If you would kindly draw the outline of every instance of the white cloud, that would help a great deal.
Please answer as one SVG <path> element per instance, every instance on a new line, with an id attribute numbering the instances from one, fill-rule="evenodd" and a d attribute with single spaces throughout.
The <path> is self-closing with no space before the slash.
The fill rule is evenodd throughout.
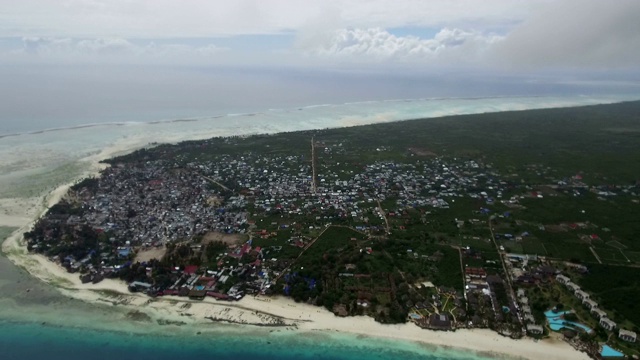
<path id="1" fill-rule="evenodd" d="M 13 59 L 130 62 L 159 61 L 179 65 L 194 63 L 209 63 L 251 66 L 275 65 L 326 66 L 360 63 L 377 63 L 383 66 L 419 64 L 499 69 L 507 68 L 602 67 L 637 67 L 640 56 L 640 22 L 636 18 L 640 11 L 640 0 L 618 0 L 611 2 L 596 0 L 413 0 L 310 0 L 302 1 L 280 0 L 240 0 L 226 1 L 192 0 L 186 3 L 174 0 L 0 0 L 0 38 L 26 38 L 24 48 L 10 51 Z M 235 43 L 233 37 L 242 34 L 277 34 L 288 34 L 296 39 L 294 48 L 282 41 L 273 49 L 251 43 L 264 38 L 244 38 Z M 402 28 L 416 28 L 427 32 L 438 31 L 435 36 L 406 36 Z M 225 53 L 222 47 L 203 44 L 207 38 L 215 45 L 221 37 L 231 38 L 225 44 L 234 50 Z M 0 62 L 7 59 L 7 47 L 0 42 Z"/>
<path id="2" fill-rule="evenodd" d="M 589 0 L 565 0 L 538 9 L 525 21 L 510 32 L 503 43 L 493 49 L 495 63 L 506 65 L 519 69 L 523 67 L 600 67 L 604 68 L 617 67 L 638 67 L 640 60 L 640 1 L 634 0 L 599 1 Z"/>
<path id="3" fill-rule="evenodd" d="M 12 51 L 4 54 L 5 59 L 8 57 L 15 60 L 74 61 L 78 60 L 104 62 L 114 61 L 124 63 L 148 62 L 153 63 L 171 62 L 179 60 L 183 63 L 193 63 L 206 62 L 227 51 L 228 49 L 211 44 L 203 46 L 193 46 L 182 44 L 165 44 L 159 45 L 152 42 L 137 44 L 122 38 L 104 38 L 84 39 L 29 37 L 24 37 L 22 49 Z"/>
<path id="4" fill-rule="evenodd" d="M 542 1 L 483 0 L 481 7 L 476 0 L 350 0 L 311 0 L 301 1 L 279 0 L 241 0 L 223 1 L 193 0 L 188 2 L 171 0 L 69 0 L 62 1 L 38 0 L 0 0 L 0 37 L 44 36 L 49 37 L 93 38 L 102 37 L 143 38 L 210 37 L 243 34 L 266 34 L 303 29 L 311 22 L 321 16 L 339 19 L 341 27 L 354 27 L 359 28 L 417 26 L 441 28 L 446 26 L 463 27 L 470 25 L 477 28 L 509 26 L 526 18 L 529 8 Z"/>
<path id="5" fill-rule="evenodd" d="M 315 43 L 304 41 L 300 43 L 301 49 L 308 54 L 332 57 L 339 57 L 346 60 L 361 61 L 365 60 L 380 61 L 392 60 L 399 61 L 433 61 L 443 57 L 448 57 L 447 52 L 466 52 L 466 56 L 461 61 L 467 62 L 475 59 L 485 49 L 495 42 L 500 41 L 503 37 L 496 35 L 486 35 L 473 31 L 466 31 L 459 29 L 444 28 L 431 39 L 424 39 L 413 36 L 396 36 L 381 28 L 370 28 L 368 29 L 343 29 L 335 31 L 327 37 Z"/>

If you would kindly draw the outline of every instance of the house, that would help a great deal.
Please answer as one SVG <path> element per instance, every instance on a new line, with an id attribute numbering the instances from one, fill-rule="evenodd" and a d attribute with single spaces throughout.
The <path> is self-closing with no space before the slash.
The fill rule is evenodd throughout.
<path id="1" fill-rule="evenodd" d="M 567 282 L 566 284 L 567 288 L 568 288 L 575 293 L 577 291 L 581 290 L 579 286 L 576 284 L 572 282 Z"/>
<path id="2" fill-rule="evenodd" d="M 598 308 L 592 308 L 591 311 L 591 313 L 595 315 L 598 319 L 606 318 L 607 316 L 606 312 Z"/>
<path id="3" fill-rule="evenodd" d="M 590 299 L 586 298 L 588 299 L 584 299 L 583 302 L 584 305 L 591 310 L 597 308 L 598 306 L 598 304 L 594 301 Z"/>
<path id="4" fill-rule="evenodd" d="M 539 325 L 533 324 L 529 324 L 526 326 L 528 334 L 537 335 L 541 335 L 543 332 L 543 327 Z"/>
<path id="5" fill-rule="evenodd" d="M 189 298 L 197 300 L 202 300 L 205 298 L 206 294 L 206 290 L 202 289 L 201 290 L 195 289 L 191 289 L 188 294 Z"/>
<path id="6" fill-rule="evenodd" d="M 635 332 L 622 329 L 620 329 L 619 332 L 619 338 L 625 341 L 630 342 L 636 342 L 637 335 Z"/>
<path id="7" fill-rule="evenodd" d="M 614 330 L 617 325 L 616 323 L 609 319 L 605 317 L 600 319 L 599 324 L 604 328 L 608 330 Z"/>
<path id="8" fill-rule="evenodd" d="M 567 277 L 561 274 L 560 274 L 556 276 L 556 280 L 560 283 L 565 285 L 570 282 L 570 278 Z"/>
<path id="9" fill-rule="evenodd" d="M 429 316 L 429 318 L 428 323 L 430 328 L 434 329 L 445 330 L 450 330 L 452 325 L 452 323 L 447 314 L 437 314 L 435 313 Z"/>
<path id="10" fill-rule="evenodd" d="M 578 299 L 583 300 L 583 304 L 584 302 L 584 300 L 588 300 L 590 296 L 589 295 L 589 294 L 579 289 L 575 291 L 575 295 Z"/>
<path id="11" fill-rule="evenodd" d="M 542 265 L 544 266 L 540 266 L 537 270 L 537 272 L 544 276 L 553 276 L 556 272 L 557 271 L 554 267 L 547 265 Z"/>
<path id="12" fill-rule="evenodd" d="M 189 266 L 185 266 L 184 270 L 184 274 L 191 275 L 195 274 L 197 272 L 198 268 L 198 266 L 196 265 L 187 265 Z"/>
<path id="13" fill-rule="evenodd" d="M 135 281 L 131 283 L 130 283 L 128 287 L 130 292 L 144 291 L 149 290 L 152 286 L 151 284 L 143 282 Z"/>
<path id="14" fill-rule="evenodd" d="M 91 282 L 93 277 L 92 276 L 91 274 L 85 274 L 80 276 L 80 279 L 83 284 Z"/>
<path id="15" fill-rule="evenodd" d="M 333 306 L 333 311 L 335 315 L 341 317 L 345 317 L 349 315 L 349 314 L 345 305 L 343 304 L 337 304 Z"/>

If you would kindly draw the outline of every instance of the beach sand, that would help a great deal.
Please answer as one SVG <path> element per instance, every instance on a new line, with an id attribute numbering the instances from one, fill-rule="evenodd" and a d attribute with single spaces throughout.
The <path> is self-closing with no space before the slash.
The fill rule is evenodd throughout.
<path id="1" fill-rule="evenodd" d="M 216 321 L 240 324 L 294 328 L 301 333 L 316 332 L 340 332 L 424 343 L 437 346 L 464 349 L 482 353 L 501 354 L 516 358 L 533 359 L 589 359 L 586 354 L 578 352 L 565 342 L 553 339 L 548 339 L 536 342 L 528 338 L 517 340 L 507 338 L 487 329 L 463 329 L 453 332 L 445 332 L 424 330 L 412 324 L 384 325 L 364 316 L 341 318 L 323 308 L 298 303 L 283 297 L 248 296 L 237 302 L 225 302 L 207 298 L 201 302 L 172 296 L 153 299 L 143 294 L 133 294 L 129 292 L 125 283 L 119 280 L 107 279 L 98 284 L 82 284 L 77 274 L 70 274 L 65 269 L 41 255 L 28 253 L 22 242 L 22 234 L 30 225 L 23 225 L 22 229 L 15 232 L 3 243 L 3 250 L 16 265 L 26 270 L 33 276 L 56 287 L 64 295 L 90 303 L 97 303 L 123 307 L 134 313 L 140 312 L 159 322 L 200 325 Z M 47 200 L 49 206 L 62 197 L 68 186 L 57 188 Z"/>
<path id="2" fill-rule="evenodd" d="M 132 314 L 139 314 L 159 322 L 199 325 L 209 324 L 214 321 L 261 326 L 274 326 L 292 329 L 301 333 L 335 332 L 348 333 L 366 336 L 405 340 L 443 347 L 464 349 L 487 354 L 501 354 L 512 358 L 535 359 L 589 359 L 587 355 L 574 350 L 568 343 L 554 339 L 546 339 L 538 342 L 528 338 L 517 340 L 504 337 L 490 330 L 482 329 L 469 330 L 465 329 L 452 332 L 438 332 L 421 329 L 413 324 L 385 325 L 375 322 L 373 318 L 363 316 L 344 318 L 337 317 L 326 309 L 298 303 L 283 297 L 247 297 L 237 302 L 221 302 L 207 297 L 203 302 L 175 297 L 150 298 L 145 295 L 129 293 L 126 284 L 118 280 L 106 279 L 98 284 L 82 284 L 77 274 L 70 274 L 63 268 L 41 255 L 28 253 L 22 236 L 47 209 L 61 200 L 73 183 L 58 186 L 43 198 L 13 199 L 3 199 L 0 208 L 8 210 L 0 214 L 0 226 L 10 226 L 19 228 L 2 244 L 2 250 L 13 263 L 29 272 L 33 276 L 54 286 L 64 295 L 93 304 L 107 304 L 126 309 Z M 95 175 L 106 166 L 98 161 L 117 155 L 121 155 L 145 145 L 136 142 L 105 150 L 85 160 L 90 162 L 89 170 L 83 176 Z"/>
<path id="3" fill-rule="evenodd" d="M 463 329 L 452 332 L 433 331 L 421 329 L 413 324 L 388 325 L 377 323 L 374 319 L 364 316 L 341 318 L 323 308 L 295 302 L 288 298 L 259 296 L 255 297 L 248 296 L 237 302 L 218 301 L 210 298 L 200 301 L 171 296 L 152 299 L 146 295 L 129 293 L 126 284 L 118 280 L 106 279 L 98 284 L 82 284 L 77 274 L 70 274 L 63 268 L 40 255 L 28 254 L 20 244 L 20 235 L 13 235 L 2 246 L 15 263 L 28 271 L 34 276 L 57 287 L 64 295 L 90 303 L 107 304 L 127 309 L 133 313 L 139 312 L 156 321 L 196 325 L 209 323 L 214 321 L 261 326 L 271 326 L 293 329 L 302 333 L 317 332 L 339 332 L 424 343 L 437 346 L 463 349 L 483 353 L 500 354 L 515 358 L 534 359 L 589 359 L 586 354 L 578 352 L 562 340 L 548 339 L 537 342 L 528 338 L 517 340 L 504 337 L 488 329 Z"/>

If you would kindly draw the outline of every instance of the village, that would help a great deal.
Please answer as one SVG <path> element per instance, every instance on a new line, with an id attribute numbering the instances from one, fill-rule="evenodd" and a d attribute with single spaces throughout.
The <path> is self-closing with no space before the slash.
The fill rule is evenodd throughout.
<path id="1" fill-rule="evenodd" d="M 326 143 L 312 139 L 310 154 L 268 154 L 252 151 L 216 154 L 200 160 L 188 156 L 196 144 L 183 155 L 169 156 L 159 153 L 115 160 L 98 178 L 79 182 L 63 202 L 53 207 L 26 236 L 29 250 L 42 253 L 71 271 L 79 273 L 83 282 L 98 282 L 107 277 L 118 277 L 128 282 L 130 290 L 153 296 L 182 296 L 200 300 L 208 296 L 223 301 L 236 301 L 247 295 L 283 295 L 331 310 L 338 316 L 368 315 L 387 323 L 411 321 L 420 327 L 438 330 L 479 327 L 490 328 L 507 337 L 548 336 L 550 331 L 571 328 L 574 334 L 564 334 L 573 342 L 590 327 L 553 326 L 560 315 L 549 315 L 553 304 L 528 294 L 560 283 L 570 288 L 598 318 L 600 325 L 609 331 L 616 329 L 604 312 L 582 292 L 576 292 L 561 270 L 576 262 L 560 254 L 553 255 L 535 235 L 547 229 L 543 223 L 514 219 L 527 201 L 544 201 L 563 193 L 575 197 L 595 195 L 600 199 L 635 193 L 633 187 L 589 186 L 579 176 L 558 176 L 547 168 L 529 169 L 552 185 L 540 187 L 512 179 L 481 159 L 434 156 L 409 148 L 401 159 L 384 158 L 389 148 L 368 149 L 381 157 L 369 163 L 344 161 L 355 151 L 345 142 Z M 637 333 L 619 328 L 619 338 L 634 344 Z M 587 221 L 577 226 L 562 224 L 568 231 L 595 228 Z"/>

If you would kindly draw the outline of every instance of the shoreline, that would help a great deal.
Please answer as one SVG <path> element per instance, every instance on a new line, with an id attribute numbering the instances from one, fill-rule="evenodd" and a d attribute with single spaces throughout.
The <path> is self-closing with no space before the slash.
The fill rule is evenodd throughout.
<path id="1" fill-rule="evenodd" d="M 422 329 L 411 323 L 390 325 L 378 323 L 372 318 L 364 316 L 341 318 L 323 308 L 294 302 L 290 299 L 281 297 L 248 296 L 237 302 L 225 302 L 207 298 L 201 301 L 172 296 L 153 299 L 145 295 L 128 292 L 126 284 L 117 280 L 107 279 L 98 284 L 82 284 L 77 277 L 40 255 L 27 254 L 16 240 L 20 237 L 12 236 L 8 241 L 9 258 L 37 278 L 54 286 L 64 295 L 92 304 L 116 306 L 127 312 L 129 318 L 151 327 L 166 325 L 193 326 L 195 330 L 215 322 L 266 329 L 297 331 L 303 334 L 324 333 L 343 333 L 374 338 L 405 341 L 446 349 L 469 351 L 480 354 L 497 354 L 511 358 L 526 359 L 589 359 L 586 354 L 578 352 L 562 340 L 548 339 L 538 341 L 528 338 L 513 340 L 488 329 L 459 329 L 454 332 L 435 331 Z M 22 255 L 15 254 L 23 249 Z"/>
<path id="2" fill-rule="evenodd" d="M 2 244 L 2 250 L 13 264 L 25 270 L 32 276 L 54 287 L 65 296 L 93 304 L 118 306 L 136 321 L 135 316 L 148 320 L 146 324 L 152 328 L 161 324 L 181 324 L 198 327 L 216 322 L 274 329 L 288 329 L 305 334 L 318 333 L 347 333 L 352 335 L 405 341 L 448 349 L 452 349 L 524 359 L 589 359 L 587 355 L 574 349 L 567 343 L 555 337 L 538 341 L 528 338 L 516 340 L 505 337 L 489 329 L 459 329 L 454 332 L 425 330 L 412 323 L 390 325 L 378 323 L 372 318 L 364 316 L 341 318 L 323 308 L 295 302 L 288 298 L 281 297 L 248 296 L 237 302 L 223 302 L 208 298 L 200 302 L 173 296 L 154 299 L 142 294 L 133 294 L 129 292 L 126 284 L 120 280 L 106 279 L 98 284 L 82 284 L 77 274 L 72 274 L 43 256 L 29 253 L 23 243 L 22 235 L 52 206 L 59 202 L 73 185 L 80 179 L 95 175 L 108 166 L 99 161 L 132 152 L 149 144 L 145 142 L 135 141 L 104 149 L 98 153 L 82 159 L 89 166 L 82 176 L 58 187 L 44 196 L 21 199 L 25 204 L 33 206 L 29 209 L 25 206 L 15 205 L 17 214 L 0 214 L 0 226 L 18 227 Z M 16 199 L 0 199 L 7 203 Z"/>
<path id="3" fill-rule="evenodd" d="M 285 297 L 246 297 L 237 302 L 222 302 L 210 298 L 200 301 L 171 296 L 153 299 L 145 295 L 129 293 L 126 283 L 108 278 L 97 284 L 82 284 L 77 274 L 71 274 L 42 255 L 29 253 L 23 243 L 22 235 L 52 206 L 61 200 L 78 178 L 69 183 L 59 186 L 41 199 L 40 204 L 44 207 L 37 217 L 12 233 L 2 244 L 2 250 L 13 263 L 38 279 L 53 286 L 65 296 L 93 304 L 116 306 L 128 310 L 128 315 L 154 321 L 147 326 L 173 325 L 205 326 L 214 322 L 275 329 L 289 329 L 302 333 L 345 333 L 360 336 L 406 341 L 441 348 L 468 351 L 480 354 L 497 354 L 511 358 L 530 359 L 589 359 L 586 354 L 579 352 L 563 341 L 553 338 L 535 341 L 529 337 L 516 340 L 504 337 L 489 329 L 459 329 L 454 332 L 445 332 L 422 329 L 411 323 L 390 325 L 378 323 L 372 318 L 364 316 L 341 318 L 323 308 L 299 303 Z M 92 164 L 84 176 L 95 176 L 108 165 L 98 162 L 104 158 L 136 150 L 136 148 L 106 150 L 87 159 Z M 7 222 L 0 214 L 0 224 Z"/>

